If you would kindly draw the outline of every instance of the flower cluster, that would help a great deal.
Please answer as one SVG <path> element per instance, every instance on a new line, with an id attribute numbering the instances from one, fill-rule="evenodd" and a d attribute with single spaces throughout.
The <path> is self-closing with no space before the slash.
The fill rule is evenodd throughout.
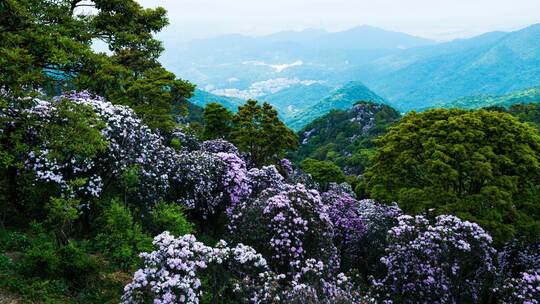
<path id="1" fill-rule="evenodd" d="M 336 187 L 331 187 L 331 189 L 321 195 L 322 201 L 333 224 L 334 232 L 334 241 L 341 255 L 341 261 L 342 265 L 347 267 L 356 262 L 359 257 L 360 246 L 363 246 L 362 240 L 365 230 L 364 220 L 360 212 L 360 206 L 359 201 L 354 198 L 351 194 Z"/>
<path id="2" fill-rule="evenodd" d="M 453 216 L 438 216 L 432 225 L 424 216 L 413 217 L 404 215 L 399 217 L 399 223 L 389 231 L 389 244 L 386 250 L 386 255 L 380 259 L 387 269 L 387 276 L 381 281 L 376 282 L 391 299 L 400 299 L 405 302 L 426 303 L 453 303 L 466 302 L 477 303 L 490 289 L 490 283 L 495 271 L 492 257 L 495 251 L 491 246 L 491 237 L 480 227 L 476 224 L 461 220 Z"/>
<path id="3" fill-rule="evenodd" d="M 523 272 L 519 278 L 514 278 L 507 280 L 503 287 L 503 297 L 504 303 L 540 304 L 540 272 L 530 272 L 532 273 Z"/>
<path id="4" fill-rule="evenodd" d="M 359 240 L 362 236 L 365 228 L 364 225 L 364 220 L 360 212 L 360 203 L 352 195 L 346 192 L 331 189 L 321 195 L 322 201 L 326 207 L 331 220 L 334 226 L 334 232 L 337 242 L 341 244 L 347 245 Z"/>
<path id="5" fill-rule="evenodd" d="M 109 144 L 108 150 L 104 153 L 103 157 L 98 160 L 103 172 L 108 172 L 114 177 L 121 175 L 126 169 L 135 165 L 140 169 L 139 174 L 140 178 L 139 193 L 142 199 L 155 201 L 165 194 L 169 186 L 169 177 L 174 170 L 174 160 L 175 154 L 173 150 L 165 145 L 161 136 L 154 132 L 137 117 L 133 110 L 126 106 L 114 105 L 99 96 L 94 96 L 86 92 L 62 94 L 59 98 L 65 98 L 75 103 L 91 106 L 99 117 L 107 124 L 103 133 Z"/>
<path id="6" fill-rule="evenodd" d="M 84 149 L 80 146 L 60 147 L 54 143 L 55 139 L 50 137 L 58 134 L 52 130 L 44 131 L 53 124 L 60 125 L 68 124 L 76 125 L 76 118 L 67 116 L 64 112 L 74 110 L 74 104 L 67 105 L 40 99 L 34 99 L 31 107 L 14 113 L 17 118 L 33 122 L 25 125 L 25 135 L 27 142 L 31 143 L 31 149 L 26 156 L 24 168 L 34 173 L 35 180 L 46 184 L 51 183 L 59 186 L 60 190 L 72 196 L 77 192 L 92 196 L 99 196 L 102 186 L 102 179 L 96 172 L 96 166 L 91 149 Z M 97 132 L 98 141 L 93 143 L 97 144 L 106 142 L 99 132 L 104 126 L 99 124 L 99 117 L 89 118 L 85 117 L 87 123 L 93 124 Z M 85 109 L 91 111 L 91 108 L 79 107 L 79 115 L 86 116 Z M 83 185 L 78 182 L 74 185 L 75 180 L 86 181 Z"/>
<path id="7" fill-rule="evenodd" d="M 272 166 L 264 166 L 260 169 L 256 168 L 253 168 L 248 171 L 248 179 L 250 188 L 252 192 L 252 196 L 256 197 L 262 193 L 265 189 L 271 189 L 282 190 L 285 185 L 283 176 L 279 173 L 275 166 L 271 165 Z"/>
<path id="8" fill-rule="evenodd" d="M 284 190 L 267 189 L 259 198 L 238 204 L 232 211 L 230 219 L 231 223 L 229 227 L 232 239 L 237 242 L 244 243 L 252 246 L 270 259 L 272 268 L 276 272 L 290 275 L 298 270 L 304 260 L 310 258 L 317 258 L 323 262 L 331 269 L 336 269 L 339 265 L 336 248 L 333 242 L 333 226 L 319 195 L 318 191 L 306 189 L 301 183 L 296 185 L 284 185 Z M 247 235 L 245 231 L 251 231 Z"/>
<path id="9" fill-rule="evenodd" d="M 122 303 L 144 303 L 145 298 L 149 297 L 153 298 L 153 303 L 171 304 L 176 303 L 198 303 L 202 293 L 201 286 L 202 284 L 198 274 L 212 264 L 232 263 L 237 270 L 239 264 L 247 269 L 251 268 L 254 273 L 264 272 L 266 268 L 266 260 L 251 248 L 242 244 L 230 249 L 224 241 L 220 241 L 215 248 L 207 246 L 196 240 L 194 236 L 188 235 L 176 238 L 166 231 L 155 237 L 153 244 L 157 247 L 156 251 L 140 254 L 144 261 L 144 267 L 135 272 L 132 282 L 125 286 Z"/>
<path id="10" fill-rule="evenodd" d="M 27 168 L 34 170 L 38 180 L 55 183 L 66 189 L 69 178 L 83 173 L 87 175 L 86 193 L 95 196 L 100 194 L 104 180 L 118 179 L 126 169 L 136 166 L 139 170 L 139 177 L 140 181 L 138 193 L 141 199 L 146 201 L 155 202 L 168 191 L 170 174 L 174 171 L 174 150 L 164 145 L 162 137 L 151 130 L 141 121 L 129 107 L 118 105 L 114 105 L 98 96 L 94 96 L 86 92 L 73 92 L 57 97 L 52 101 L 36 100 L 35 105 L 27 110 L 28 114 L 45 124 L 53 119 L 59 102 L 66 99 L 77 105 L 89 107 L 105 125 L 101 131 L 103 138 L 108 144 L 106 151 L 97 155 L 93 158 L 84 158 L 74 155 L 69 162 L 62 162 L 48 155 L 49 151 L 46 146 L 42 147 L 37 151 L 30 152 L 26 162 Z"/>
<path id="11" fill-rule="evenodd" d="M 172 192 L 178 203 L 182 204 L 198 213 L 202 218 L 206 218 L 210 215 L 214 214 L 225 209 L 225 202 L 228 201 L 228 194 L 223 185 L 223 177 L 226 171 L 226 165 L 218 155 L 211 153 L 199 151 L 195 151 L 190 153 L 183 153 L 179 155 L 176 160 L 177 169 L 173 177 L 174 182 Z"/>
<path id="12" fill-rule="evenodd" d="M 231 153 L 233 154 L 240 155 L 238 149 L 231 143 L 225 140 L 221 139 L 213 139 L 215 140 L 210 140 L 204 141 L 201 145 L 201 150 L 204 151 L 212 153 Z"/>
<path id="13" fill-rule="evenodd" d="M 260 275 L 264 280 L 264 284 L 257 290 L 256 295 L 252 300 L 256 303 L 356 303 L 373 303 L 366 297 L 361 295 L 358 289 L 345 274 L 341 273 L 334 276 L 328 273 L 328 269 L 323 262 L 312 259 L 306 259 L 301 265 L 289 282 L 285 281 L 286 276 L 282 274 L 276 275 L 270 272 L 263 273 Z"/>
<path id="14" fill-rule="evenodd" d="M 240 202 L 240 200 L 246 197 L 250 194 L 246 165 L 245 163 L 237 154 L 224 152 L 218 152 L 217 155 L 226 165 L 226 169 L 223 178 L 223 182 L 224 186 L 230 197 L 230 203 L 229 208 Z"/>
<path id="15" fill-rule="evenodd" d="M 290 160 L 285 158 L 281 160 L 280 163 L 281 166 L 285 172 L 287 176 L 292 175 L 294 171 L 293 166 Z"/>

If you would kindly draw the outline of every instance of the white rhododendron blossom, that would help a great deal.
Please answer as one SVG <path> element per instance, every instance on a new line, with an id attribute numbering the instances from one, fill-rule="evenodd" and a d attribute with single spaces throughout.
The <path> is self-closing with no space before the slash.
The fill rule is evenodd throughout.
<path id="1" fill-rule="evenodd" d="M 153 303 L 198 303 L 203 291 L 201 289 L 200 271 L 208 268 L 210 264 L 232 264 L 235 269 L 244 268 L 255 271 L 255 273 L 263 272 L 267 270 L 266 260 L 259 254 L 254 251 L 251 247 L 240 244 L 234 247 L 228 247 L 226 242 L 220 241 L 216 247 L 207 246 L 197 241 L 193 235 L 187 235 L 176 238 L 167 231 L 155 237 L 153 244 L 157 247 L 156 251 L 140 254 L 144 261 L 144 267 L 134 273 L 132 282 L 127 285 L 122 299 L 123 303 L 143 303 L 146 296 L 154 297 Z"/>

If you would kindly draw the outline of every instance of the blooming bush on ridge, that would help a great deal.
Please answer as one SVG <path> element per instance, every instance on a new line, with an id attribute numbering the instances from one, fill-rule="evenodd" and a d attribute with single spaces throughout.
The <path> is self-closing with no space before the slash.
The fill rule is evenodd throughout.
<path id="1" fill-rule="evenodd" d="M 478 225 L 445 214 L 429 220 L 427 216 L 412 217 L 404 214 L 396 204 L 386 205 L 370 200 L 357 200 L 348 184 L 329 184 L 327 192 L 319 192 L 318 186 L 309 175 L 294 169 L 290 161 L 284 159 L 275 165 L 251 168 L 246 164 L 245 157 L 233 144 L 221 139 L 199 143 L 193 135 L 175 128 L 167 139 L 144 124 L 128 107 L 112 104 L 87 92 L 72 92 L 51 100 L 34 99 L 30 106 L 14 115 L 30 121 L 23 133 L 30 150 L 24 155 L 24 166 L 18 174 L 31 176 L 33 185 L 44 187 L 46 196 L 61 197 L 47 212 L 56 212 L 50 218 L 63 214 L 63 203 L 80 204 L 75 212 L 57 231 L 65 234 L 67 227 L 104 195 L 123 196 L 122 204 L 134 207 L 133 217 L 151 215 L 156 203 L 178 204 L 179 217 L 184 209 L 198 230 L 220 240 L 214 248 L 204 244 L 191 235 L 174 237 L 166 231 L 154 238 L 155 251 L 141 254 L 144 266 L 134 273 L 132 282 L 127 285 L 122 299 L 123 303 L 178 303 L 197 303 L 206 296 L 225 298 L 231 302 L 276 303 L 368 303 L 378 301 L 404 303 L 479 303 L 495 297 L 507 302 L 538 303 L 540 250 L 538 246 L 510 243 L 501 249 L 497 260 L 490 236 Z M 85 131 L 77 140 L 93 143 L 88 145 L 69 144 L 61 139 L 73 137 L 73 130 Z"/>

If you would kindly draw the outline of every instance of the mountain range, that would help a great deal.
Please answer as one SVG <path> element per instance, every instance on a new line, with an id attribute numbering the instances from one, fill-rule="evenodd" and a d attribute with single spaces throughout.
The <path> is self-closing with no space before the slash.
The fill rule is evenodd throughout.
<path id="1" fill-rule="evenodd" d="M 300 128 L 306 117 L 312 118 L 326 111 L 326 99 L 352 81 L 358 83 L 387 103 L 402 112 L 447 104 L 465 96 L 500 96 L 540 85 L 540 23 L 514 32 L 490 32 L 479 36 L 442 43 L 402 33 L 388 31 L 368 26 L 363 26 L 340 32 L 330 32 L 314 29 L 282 32 L 260 37 L 251 37 L 240 35 L 229 35 L 174 45 L 162 58 L 162 62 L 181 77 L 198 84 L 199 105 L 203 105 L 208 98 L 219 100 L 224 95 L 222 102 L 227 108 L 235 108 L 238 102 L 250 98 L 268 101 L 278 109 L 282 117 L 295 128 Z"/>

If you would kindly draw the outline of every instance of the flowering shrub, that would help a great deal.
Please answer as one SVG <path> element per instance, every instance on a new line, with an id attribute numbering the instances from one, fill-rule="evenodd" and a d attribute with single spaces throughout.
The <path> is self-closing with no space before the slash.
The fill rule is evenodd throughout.
<path id="1" fill-rule="evenodd" d="M 45 146 L 40 146 L 38 150 L 30 152 L 26 164 L 28 168 L 34 170 L 38 179 L 56 183 L 66 190 L 67 180 L 84 172 L 87 176 L 86 191 L 89 195 L 98 196 L 105 186 L 104 181 L 118 179 L 124 171 L 135 166 L 138 168 L 139 182 L 137 194 L 141 200 L 155 202 L 167 192 L 169 185 L 169 178 L 174 169 L 174 151 L 165 145 L 161 136 L 151 131 L 135 114 L 131 109 L 125 106 L 111 104 L 98 96 L 94 96 L 86 92 L 72 92 L 58 97 L 53 101 L 36 100 L 35 106 L 26 111 L 44 124 L 50 123 L 63 99 L 82 107 L 88 107 L 105 125 L 100 131 L 104 139 L 108 144 L 106 150 L 87 158 L 75 155 L 68 161 L 60 160 L 48 155 L 49 149 Z"/>
<path id="2" fill-rule="evenodd" d="M 520 303 L 535 304 L 540 303 L 540 273 L 540 242 L 532 243 L 522 240 L 516 239 L 506 244 L 498 254 L 498 269 L 499 273 L 498 284 L 498 290 L 505 303 Z"/>
<path id="3" fill-rule="evenodd" d="M 220 152 L 216 155 L 225 163 L 226 167 L 225 173 L 223 177 L 223 182 L 224 186 L 230 197 L 230 201 L 231 205 L 228 207 L 231 207 L 238 203 L 241 199 L 246 197 L 250 194 L 250 190 L 249 185 L 247 179 L 247 171 L 245 163 L 237 154 L 224 152 Z"/>
<path id="4" fill-rule="evenodd" d="M 532 243 L 528 241 L 515 239 L 504 246 L 498 253 L 498 262 L 499 280 L 502 281 L 520 274 L 523 272 L 540 272 L 540 242 Z"/>
<path id="5" fill-rule="evenodd" d="M 457 217 L 445 215 L 438 216 L 433 225 L 423 216 L 410 217 L 405 215 L 399 217 L 399 225 L 389 230 L 389 244 L 386 250 L 386 255 L 380 259 L 387 269 L 387 275 L 383 280 L 376 282 L 391 299 L 405 302 L 424 303 L 477 303 L 490 289 L 491 281 L 495 271 L 492 258 L 495 251 L 491 246 L 492 239 L 485 231 L 476 224 L 461 220 Z"/>
<path id="6" fill-rule="evenodd" d="M 365 302 L 347 276 L 341 273 L 334 277 L 324 263 L 313 259 L 309 259 L 301 263 L 290 281 L 285 280 L 286 276 L 269 270 L 265 259 L 252 248 L 241 244 L 231 248 L 222 240 L 213 248 L 199 242 L 191 235 L 175 238 L 169 232 L 164 232 L 154 238 L 153 244 L 158 249 L 150 253 L 141 253 L 145 265 L 135 273 L 131 282 L 125 288 L 122 303 L 144 303 L 152 299 L 154 303 L 198 303 L 203 295 L 204 283 L 200 280 L 203 275 L 214 276 L 218 273 L 208 273 L 216 265 L 223 266 L 218 270 L 228 272 L 228 282 L 220 282 L 222 286 L 230 285 L 233 291 L 227 296 L 241 302 L 262 303 L 359 303 Z"/>
<path id="7" fill-rule="evenodd" d="M 398 217 L 402 215 L 400 208 L 396 204 L 390 205 L 380 204 L 372 200 L 360 200 L 358 203 L 359 207 L 359 211 L 364 228 L 360 239 L 352 241 L 350 245 L 355 251 L 353 257 L 356 257 L 351 266 L 363 276 L 363 280 L 367 283 L 370 276 L 375 276 L 381 279 L 380 275 L 384 273 L 384 268 L 379 259 L 385 254 L 385 249 L 387 246 L 387 239 L 388 231 L 398 223 Z"/>
<path id="8" fill-rule="evenodd" d="M 141 253 L 144 263 L 144 267 L 135 272 L 132 282 L 125 286 L 122 303 L 144 303 L 148 299 L 153 299 L 153 303 L 198 303 L 202 295 L 200 273 L 213 264 L 231 263 L 233 270 L 240 271 L 246 275 L 251 273 L 257 274 L 266 270 L 266 260 L 251 248 L 240 244 L 233 248 L 229 248 L 226 243 L 221 240 L 214 249 L 197 241 L 193 235 L 187 235 L 176 238 L 166 231 L 155 237 L 153 243 L 158 249 L 150 253 Z"/>
<path id="9" fill-rule="evenodd" d="M 540 303 L 540 272 L 530 272 L 532 273 L 523 272 L 519 278 L 514 278 L 507 280 L 503 287 L 503 299 L 504 303 L 513 303 L 532 304 L 536 304 Z"/>
<path id="10" fill-rule="evenodd" d="M 256 197 L 261 194 L 265 190 L 271 188 L 279 191 L 283 189 L 285 185 L 283 176 L 279 173 L 275 166 L 271 165 L 272 166 L 265 166 L 259 169 L 257 168 L 253 168 L 248 171 L 248 180 L 249 184 L 252 194 L 252 196 Z"/>
<path id="11" fill-rule="evenodd" d="M 268 189 L 257 199 L 240 203 L 232 210 L 229 227 L 232 240 L 252 246 L 271 261 L 271 269 L 279 273 L 290 275 L 298 270 L 303 261 L 309 258 L 316 258 L 321 261 L 330 269 L 335 270 L 339 265 L 336 248 L 333 243 L 333 227 L 329 216 L 318 192 L 314 190 L 308 190 L 302 184 L 296 185 L 285 185 L 284 190 L 280 191 L 272 189 Z"/>
<path id="12" fill-rule="evenodd" d="M 286 174 L 288 176 L 292 174 L 293 174 L 294 170 L 291 161 L 285 158 L 280 161 L 281 168 L 282 167 Z"/>
<path id="13" fill-rule="evenodd" d="M 238 155 L 240 155 L 238 149 L 231 143 L 225 140 L 221 139 L 213 139 L 215 140 L 210 140 L 204 141 L 201 145 L 201 150 L 204 151 L 214 153 L 230 153 Z"/>
<path id="14" fill-rule="evenodd" d="M 332 276 L 323 262 L 312 259 L 307 259 L 301 266 L 288 283 L 284 274 L 276 275 L 270 272 L 260 273 L 260 277 L 264 278 L 264 284 L 258 290 L 252 301 L 258 303 L 359 303 L 368 303 L 369 301 L 366 297 L 362 296 L 358 289 L 347 276 L 342 273 Z"/>
<path id="15" fill-rule="evenodd" d="M 364 220 L 361 215 L 359 202 L 347 192 L 343 191 L 336 187 L 331 186 L 331 189 L 321 195 L 322 201 L 325 206 L 331 221 L 334 227 L 334 241 L 341 254 L 341 261 L 349 266 L 359 258 L 358 254 L 360 242 L 365 230 L 364 224 Z"/>
<path id="16" fill-rule="evenodd" d="M 286 177 L 286 182 L 289 184 L 303 184 L 306 188 L 319 190 L 320 189 L 320 185 L 315 181 L 311 175 L 307 174 L 301 170 L 294 170 L 291 174 Z"/>
<path id="17" fill-rule="evenodd" d="M 25 169 L 33 173 L 35 181 L 49 185 L 57 185 L 61 192 L 70 196 L 77 194 L 97 197 L 102 189 L 102 178 L 96 172 L 96 165 L 94 161 L 97 155 L 106 150 L 108 145 L 106 138 L 102 135 L 105 125 L 89 106 L 80 105 L 64 100 L 52 102 L 35 98 L 33 106 L 18 113 L 20 120 L 32 121 L 25 125 L 24 139 L 30 148 L 25 160 Z"/>
<path id="18" fill-rule="evenodd" d="M 200 149 L 200 145 L 198 140 L 196 136 L 189 132 L 187 132 L 176 127 L 171 133 L 171 146 L 175 147 L 182 151 L 187 152 L 195 151 Z"/>
<path id="19" fill-rule="evenodd" d="M 183 153 L 178 155 L 176 161 L 177 170 L 173 177 L 174 182 L 173 187 L 173 196 L 177 202 L 182 204 L 188 208 L 193 210 L 203 218 L 225 209 L 225 205 L 229 195 L 224 188 L 222 177 L 224 176 L 226 169 L 226 165 L 218 155 L 206 152 L 199 151 L 195 151 L 190 153 Z"/>
<path id="20" fill-rule="evenodd" d="M 66 98 L 76 103 L 88 105 L 92 107 L 99 117 L 103 119 L 107 126 L 104 132 L 105 137 L 109 142 L 109 149 L 99 160 L 103 172 L 116 177 L 128 168 L 137 165 L 140 169 L 139 173 L 140 179 L 138 187 L 141 200 L 155 202 L 165 194 L 169 186 L 169 178 L 174 170 L 174 152 L 171 148 L 164 145 L 163 138 L 158 134 L 154 132 L 137 117 L 133 110 L 126 106 L 114 105 L 99 96 L 93 96 L 87 92 L 74 92 L 63 95 L 59 98 Z"/>

